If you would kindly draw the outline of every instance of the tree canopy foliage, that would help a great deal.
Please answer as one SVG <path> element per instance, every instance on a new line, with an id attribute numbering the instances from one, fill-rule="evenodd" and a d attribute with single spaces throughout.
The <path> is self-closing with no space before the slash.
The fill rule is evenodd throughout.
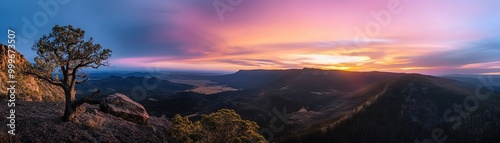
<path id="1" fill-rule="evenodd" d="M 201 120 L 193 122 L 188 119 L 188 117 L 183 117 L 177 114 L 174 118 L 171 119 L 172 125 L 166 132 L 171 137 L 173 142 L 217 142 L 224 143 L 228 142 L 232 143 L 251 142 L 261 143 L 262 142 L 266 142 L 264 137 L 258 133 L 259 127 L 255 122 L 247 120 L 243 120 L 234 110 L 226 109 L 222 109 L 216 112 L 206 115 L 202 115 Z"/>
<path id="2" fill-rule="evenodd" d="M 64 120 L 68 120 L 74 109 L 78 106 L 97 95 L 99 91 L 87 97 L 77 100 L 75 100 L 75 86 L 78 84 L 82 84 L 88 80 L 86 73 L 82 73 L 80 70 L 84 68 L 94 68 L 96 69 L 102 66 L 109 66 L 107 59 L 110 58 L 112 50 L 108 49 L 103 49 L 100 44 L 93 44 L 94 41 L 92 37 L 85 39 L 85 31 L 79 28 L 75 28 L 71 25 L 67 26 L 61 26 L 57 25 L 52 28 L 52 33 L 42 36 L 34 45 L 31 49 L 37 52 L 37 56 L 34 58 L 35 62 L 30 69 L 26 73 L 46 81 L 63 89 L 66 99 L 66 105 L 64 115 Z"/>

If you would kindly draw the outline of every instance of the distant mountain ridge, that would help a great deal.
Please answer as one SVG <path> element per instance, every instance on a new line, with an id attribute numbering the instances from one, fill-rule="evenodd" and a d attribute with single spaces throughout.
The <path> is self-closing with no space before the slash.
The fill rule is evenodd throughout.
<path id="1" fill-rule="evenodd" d="M 382 80 L 392 78 L 403 75 L 405 74 L 400 73 L 378 72 L 358 72 L 335 70 L 326 70 L 305 68 L 303 69 L 275 70 L 241 70 L 233 74 L 218 76 L 212 76 L 207 78 L 207 79 L 236 88 L 249 89 L 294 89 L 324 92 L 335 90 L 345 92 L 350 92 Z"/>
<path id="2" fill-rule="evenodd" d="M 160 79 L 157 77 L 146 77 L 130 76 L 126 77 L 116 76 L 112 76 L 96 80 L 90 80 L 76 87 L 77 95 L 85 95 L 90 93 L 98 89 L 102 91 L 101 95 L 107 95 L 115 93 L 121 93 L 125 94 L 129 96 L 138 95 L 142 96 L 141 100 L 152 97 L 159 99 L 167 97 L 180 92 L 194 88 L 194 86 L 185 84 L 174 83 L 167 80 Z M 135 91 L 140 92 L 145 91 L 147 95 L 140 95 L 144 93 L 131 93 Z M 139 100 L 136 96 L 131 98 L 135 100 Z"/>

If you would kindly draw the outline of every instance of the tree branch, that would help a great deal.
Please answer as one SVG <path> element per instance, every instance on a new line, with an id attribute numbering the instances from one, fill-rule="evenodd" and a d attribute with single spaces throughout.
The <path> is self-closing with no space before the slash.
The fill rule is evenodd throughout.
<path id="1" fill-rule="evenodd" d="M 56 47 L 54 51 L 53 51 L 56 57 L 57 57 L 61 62 L 63 58 L 58 54 L 58 50 Z"/>
<path id="2" fill-rule="evenodd" d="M 75 109 L 84 103 L 94 104 L 98 104 L 99 102 L 96 100 L 91 100 L 94 98 L 98 95 L 99 95 L 101 91 L 99 90 L 101 89 L 98 90 L 94 93 L 90 95 L 88 95 L 73 102 L 71 106 L 72 106 L 72 109 Z"/>
<path id="3" fill-rule="evenodd" d="M 91 61 L 84 63 L 80 63 L 76 66 L 75 67 L 74 69 L 78 69 L 89 65 L 90 64 L 91 64 L 95 61 Z"/>
<path id="4" fill-rule="evenodd" d="M 85 78 L 84 80 L 80 81 L 79 82 L 77 79 L 76 84 L 82 84 L 89 80 L 91 78 Z"/>
<path id="5" fill-rule="evenodd" d="M 82 74 L 77 74 L 77 77 L 81 78 L 85 78 L 89 75 L 86 73 L 80 73 Z"/>
<path id="6" fill-rule="evenodd" d="M 50 83 L 51 84 L 62 87 L 64 88 L 63 84 L 59 81 L 55 80 L 54 79 L 39 75 L 39 74 L 32 72 L 31 72 L 27 71 L 29 72 L 24 72 L 25 74 L 32 75 L 38 78 L 46 81 Z"/>

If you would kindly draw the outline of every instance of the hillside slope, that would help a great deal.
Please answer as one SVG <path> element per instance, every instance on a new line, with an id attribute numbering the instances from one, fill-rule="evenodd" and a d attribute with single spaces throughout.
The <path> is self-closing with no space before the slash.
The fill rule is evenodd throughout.
<path id="1" fill-rule="evenodd" d="M 63 112 L 64 103 L 60 102 L 34 102 L 18 101 L 16 104 L 16 135 L 14 136 L 7 134 L 7 127 L 0 128 L 0 142 L 132 142 L 136 141 L 147 142 L 164 142 L 168 139 L 163 132 L 171 124 L 168 120 L 151 116 L 148 121 L 148 125 L 140 125 L 100 111 L 98 105 L 83 104 L 75 113 L 77 118 L 71 119 L 71 122 L 65 122 L 59 119 Z M 9 110 L 7 106 L 0 106 L 0 115 L 8 115 L 7 111 Z M 5 105 L 8 103 L 4 100 L 0 100 L 0 104 Z M 9 120 L 2 120 L 1 123 L 6 125 Z"/>
<path id="2" fill-rule="evenodd" d="M 188 92 L 179 93 L 173 96 L 155 101 L 147 101 L 141 102 L 154 116 L 167 115 L 167 117 L 171 117 L 177 113 L 187 116 L 191 115 L 193 116 L 204 113 L 211 113 L 223 108 L 233 109 L 239 113 L 245 119 L 256 121 L 260 126 L 267 127 L 275 114 L 273 110 L 279 110 L 287 113 L 287 130 L 291 130 L 306 127 L 316 122 L 340 116 L 350 111 L 371 97 L 370 95 L 355 95 L 353 92 L 381 81 L 405 75 L 398 73 L 374 72 L 357 72 L 330 70 L 306 69 L 276 70 L 241 70 L 236 73 L 227 75 L 198 77 L 205 80 L 209 80 L 233 87 L 242 88 L 242 90 L 236 91 L 231 91 L 208 95 Z"/>
<path id="3" fill-rule="evenodd" d="M 370 99 L 349 113 L 340 118 L 317 124 L 308 130 L 290 134 L 280 141 L 285 142 L 369 142 L 373 141 L 382 142 L 413 142 L 416 140 L 430 139 L 433 132 L 443 133 L 439 138 L 451 142 L 498 142 L 500 138 L 496 135 L 500 134 L 500 104 L 498 95 L 493 95 L 483 100 L 472 100 L 482 96 L 476 96 L 474 88 L 468 87 L 460 86 L 457 81 L 428 76 L 412 74 L 379 83 L 354 93 L 360 95 L 371 95 Z M 465 108 L 464 104 L 471 105 Z M 466 114 L 459 114 L 455 112 L 461 112 Z M 448 114 L 448 110 L 453 112 Z M 443 135 L 446 135 L 446 139 L 444 139 Z M 457 120 L 451 119 L 455 117 Z"/>
<path id="4" fill-rule="evenodd" d="M 31 101 L 63 101 L 64 95 L 63 91 L 58 87 L 52 85 L 44 81 L 37 79 L 32 76 L 23 75 L 22 72 L 27 68 L 30 63 L 26 60 L 24 56 L 15 51 L 15 69 L 16 73 L 15 76 L 15 80 L 17 80 L 16 91 L 16 99 Z M 6 88 L 7 86 L 7 76 L 8 54 L 8 48 L 6 45 L 0 44 L 0 79 L 2 80 L 0 83 L 0 98 L 6 98 L 7 92 Z"/>

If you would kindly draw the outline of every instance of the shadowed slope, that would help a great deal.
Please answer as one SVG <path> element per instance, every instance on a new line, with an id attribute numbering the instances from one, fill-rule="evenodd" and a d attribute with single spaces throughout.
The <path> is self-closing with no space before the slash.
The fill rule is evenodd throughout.
<path id="1" fill-rule="evenodd" d="M 369 142 L 373 141 L 388 142 L 412 142 L 416 139 L 422 139 L 431 138 L 431 132 L 436 129 L 442 129 L 447 137 L 445 141 L 458 142 L 490 142 L 498 139 L 495 135 L 499 134 L 500 122 L 500 115 L 498 95 L 495 95 L 483 100 L 477 100 L 477 108 L 464 108 L 464 99 L 476 97 L 474 88 L 461 86 L 455 81 L 428 76 L 412 74 L 403 76 L 392 80 L 388 80 L 374 85 L 369 88 L 358 91 L 355 95 L 364 96 L 372 96 L 367 101 L 359 106 L 350 113 L 338 119 L 334 119 L 330 121 L 315 125 L 305 133 L 300 133 L 290 134 L 287 138 L 281 141 L 292 142 L 299 142 L 303 141 L 314 142 Z M 456 113 L 444 114 L 448 110 L 454 111 L 456 105 L 460 106 L 460 111 L 471 114 L 460 114 Z M 455 116 L 461 119 L 460 121 L 451 119 Z M 474 105 L 471 101 L 467 105 Z M 464 115 L 462 119 L 459 115 Z"/>

